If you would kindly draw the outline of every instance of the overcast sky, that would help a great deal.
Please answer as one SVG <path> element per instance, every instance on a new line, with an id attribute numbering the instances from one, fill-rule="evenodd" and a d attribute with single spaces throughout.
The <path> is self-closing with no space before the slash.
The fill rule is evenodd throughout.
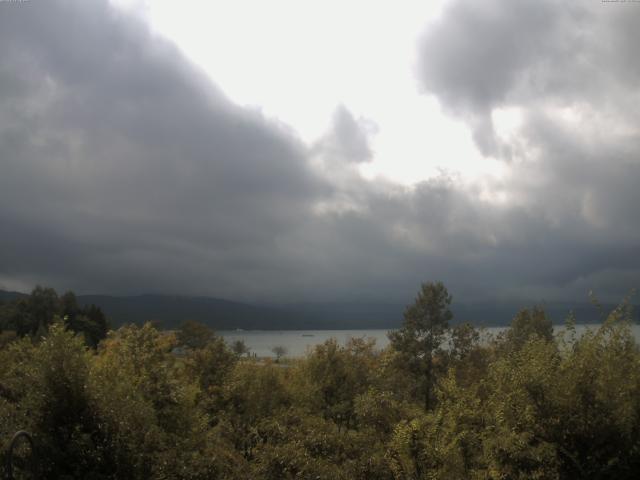
<path id="1" fill-rule="evenodd" d="M 0 289 L 28 290 L 38 283 L 83 293 L 207 295 L 249 301 L 348 300 L 406 301 L 425 280 L 443 280 L 458 300 L 584 300 L 591 289 L 604 299 L 619 300 L 640 282 L 640 2 L 522 0 L 367 2 L 241 1 L 229 2 L 93 0 L 0 1 Z"/>

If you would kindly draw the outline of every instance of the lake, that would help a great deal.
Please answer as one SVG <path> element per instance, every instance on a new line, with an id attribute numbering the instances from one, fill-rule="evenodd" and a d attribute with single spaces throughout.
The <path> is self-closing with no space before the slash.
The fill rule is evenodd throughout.
<path id="1" fill-rule="evenodd" d="M 378 329 L 363 330 L 318 330 L 246 331 L 217 331 L 229 344 L 237 340 L 243 340 L 251 353 L 261 357 L 275 357 L 271 350 L 276 346 L 284 346 L 287 350 L 286 357 L 302 357 L 316 345 L 320 344 L 331 338 L 335 338 L 342 346 L 351 338 L 372 338 L 376 340 L 376 346 L 381 349 L 386 347 L 389 343 L 387 334 L 390 330 Z M 496 335 L 507 328 L 505 327 L 490 327 L 484 329 L 484 335 Z M 595 329 L 599 325 L 576 325 L 576 331 L 580 334 L 590 328 Z M 633 325 L 632 329 L 636 340 L 640 342 L 640 325 Z M 558 332 L 564 329 L 564 325 L 554 327 L 554 331 Z"/>

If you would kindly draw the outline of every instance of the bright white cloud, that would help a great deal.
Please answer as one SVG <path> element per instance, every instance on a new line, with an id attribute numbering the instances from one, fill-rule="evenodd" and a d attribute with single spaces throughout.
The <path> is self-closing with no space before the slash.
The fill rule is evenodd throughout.
<path id="1" fill-rule="evenodd" d="M 202 67 L 235 103 L 255 108 L 292 126 L 309 145 L 326 133 L 337 105 L 345 105 L 355 116 L 369 119 L 379 127 L 376 135 L 370 138 L 374 161 L 360 168 L 367 178 L 380 176 L 408 184 L 434 176 L 442 169 L 461 173 L 468 179 L 495 172 L 496 164 L 481 159 L 465 125 L 446 117 L 434 100 L 419 93 L 415 78 L 416 42 L 426 24 L 440 13 L 444 0 L 430 2 L 411 0 L 400 2 L 335 1 L 315 2 L 295 0 L 213 2 L 158 0 L 114 0 L 118 4 L 136 8 L 145 13 L 155 30 L 175 41 L 191 59 Z"/>

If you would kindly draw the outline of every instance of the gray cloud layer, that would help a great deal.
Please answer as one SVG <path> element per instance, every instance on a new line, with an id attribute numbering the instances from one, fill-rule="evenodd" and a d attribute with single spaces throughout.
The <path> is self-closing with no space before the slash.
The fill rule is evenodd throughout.
<path id="1" fill-rule="evenodd" d="M 369 135 L 376 133 L 377 127 L 373 122 L 362 119 L 356 119 L 350 111 L 342 105 L 336 109 L 333 118 L 333 122 L 331 130 L 322 138 L 316 144 L 312 152 L 327 159 L 342 163 L 357 162 L 369 162 L 372 158 L 372 152 L 369 143 Z"/>
<path id="2" fill-rule="evenodd" d="M 469 186 L 445 176 L 407 188 L 379 181 L 365 181 L 357 172 L 357 163 L 370 160 L 369 125 L 339 106 L 331 130 L 316 145 L 306 146 L 284 126 L 231 104 L 212 83 L 164 40 L 154 37 L 143 24 L 111 8 L 106 1 L 35 1 L 0 5 L 0 286 L 18 288 L 38 282 L 85 292 L 166 292 L 261 300 L 407 299 L 425 279 L 443 279 L 459 297 L 549 299 L 582 296 L 592 287 L 615 298 L 639 282 L 640 227 L 635 210 L 639 174 L 637 121 L 640 69 L 631 44 L 640 30 L 634 17 L 611 10 L 556 5 L 549 2 L 453 2 L 437 25 L 429 29 L 422 40 L 420 78 L 426 91 L 437 95 L 446 110 L 467 120 L 482 151 L 510 161 L 508 176 L 487 186 L 492 193 L 504 195 L 506 202 L 487 199 L 485 186 Z M 494 108 L 520 107 L 524 119 L 516 140 L 498 137 L 491 119 Z M 579 118 L 571 123 L 555 114 L 563 109 Z"/>
<path id="3" fill-rule="evenodd" d="M 640 109 L 640 60 L 635 51 L 640 30 L 640 15 L 636 5 L 541 1 L 503 2 L 490 0 L 486 2 L 453 1 L 437 24 L 427 30 L 420 45 L 420 77 L 424 89 L 436 95 L 445 110 L 466 120 L 474 131 L 474 137 L 481 152 L 511 162 L 507 178 L 498 187 L 519 209 L 540 220 L 534 239 L 520 239 L 522 246 L 531 245 L 531 253 L 539 248 L 550 260 L 541 279 L 573 291 L 594 286 L 611 293 L 637 285 L 639 278 L 640 222 L 635 208 L 640 198 L 636 186 L 640 178 Z M 516 108 L 522 115 L 522 123 L 514 136 L 505 140 L 497 134 L 491 113 L 504 108 Z"/>

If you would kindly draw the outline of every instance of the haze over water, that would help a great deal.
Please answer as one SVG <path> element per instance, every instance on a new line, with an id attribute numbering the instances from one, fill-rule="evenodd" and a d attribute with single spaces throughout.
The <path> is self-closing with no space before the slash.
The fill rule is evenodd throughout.
<path id="1" fill-rule="evenodd" d="M 217 332 L 230 344 L 238 339 L 244 341 L 251 354 L 255 354 L 259 357 L 275 357 L 271 349 L 276 346 L 284 346 L 287 350 L 286 357 L 301 357 L 318 345 L 331 338 L 335 338 L 343 346 L 352 338 L 372 338 L 376 340 L 376 347 L 382 349 L 388 346 L 389 340 L 387 335 L 390 330 L 380 329 L 358 329 L 356 330 L 291 330 L 269 331 L 262 330 L 240 331 L 223 331 Z M 495 336 L 508 327 L 488 327 L 481 330 L 482 338 L 488 338 Z M 592 324 L 586 325 L 576 325 L 576 332 L 581 335 L 588 329 L 596 329 L 600 325 Z M 640 325 L 636 324 L 631 326 L 636 340 L 640 342 Z M 565 329 L 565 325 L 556 325 L 553 332 L 558 333 Z"/>

